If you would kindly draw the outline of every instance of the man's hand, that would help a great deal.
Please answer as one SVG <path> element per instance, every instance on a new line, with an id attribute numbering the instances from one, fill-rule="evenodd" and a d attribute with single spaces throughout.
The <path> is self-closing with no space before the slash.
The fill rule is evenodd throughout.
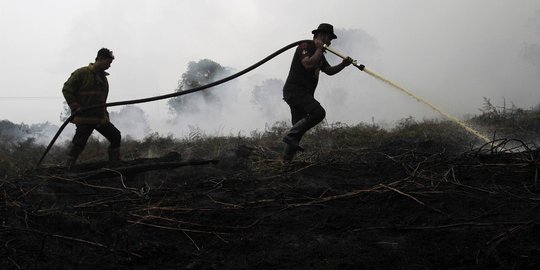
<path id="1" fill-rule="evenodd" d="M 350 57 L 346 57 L 348 58 L 343 59 L 342 64 L 344 67 L 348 66 L 352 64 L 354 60 Z"/>
<path id="2" fill-rule="evenodd" d="M 82 108 L 81 107 L 79 104 L 76 104 L 72 105 L 71 109 L 70 107 L 72 115 L 80 111 L 81 111 Z"/>
<path id="3" fill-rule="evenodd" d="M 317 37 L 316 37 L 314 41 L 315 43 L 316 48 L 321 50 L 323 51 L 325 50 L 324 45 L 323 39 L 319 36 Z"/>

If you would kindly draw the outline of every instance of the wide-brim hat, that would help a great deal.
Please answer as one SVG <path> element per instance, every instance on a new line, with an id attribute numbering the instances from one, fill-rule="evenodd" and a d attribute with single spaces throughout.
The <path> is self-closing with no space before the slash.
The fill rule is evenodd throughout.
<path id="1" fill-rule="evenodd" d="M 321 23 L 318 27 L 318 28 L 312 31 L 312 34 L 316 34 L 320 32 L 324 32 L 330 34 L 330 37 L 333 39 L 337 39 L 337 37 L 334 33 L 334 30 L 332 25 L 327 23 Z"/>

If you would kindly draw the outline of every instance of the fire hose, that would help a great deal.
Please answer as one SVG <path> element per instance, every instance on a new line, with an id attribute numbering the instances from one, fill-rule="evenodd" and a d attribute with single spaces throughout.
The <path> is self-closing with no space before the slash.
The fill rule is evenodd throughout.
<path id="1" fill-rule="evenodd" d="M 71 122 L 76 115 L 85 111 L 97 108 L 118 106 L 150 102 L 184 95 L 204 90 L 224 83 L 234 79 L 247 73 L 267 62 L 278 55 L 290 49 L 299 45 L 304 42 L 310 42 L 310 40 L 301 40 L 290 44 L 278 50 L 265 58 L 243 70 L 227 77 L 202 86 L 169 94 L 162 95 L 146 98 L 122 101 L 114 102 L 82 108 L 76 112 L 72 113 L 64 122 L 53 137 L 47 147 L 37 164 L 37 167 L 39 167 L 61 133 L 70 121 Z M 443 112 L 425 100 L 400 87 L 396 84 L 386 79 L 367 68 L 363 64 L 358 64 L 356 60 L 353 60 L 352 64 L 356 67 L 376 78 L 383 81 L 404 92 L 410 96 L 427 105 L 444 116 L 463 127 L 468 131 L 485 141 L 489 143 L 489 140 L 478 132 L 455 118 Z M 347 57 L 333 49 L 325 45 L 325 49 L 341 58 L 346 59 Z"/>
<path id="2" fill-rule="evenodd" d="M 69 122 L 71 122 L 76 115 L 87 110 L 98 108 L 144 103 L 180 96 L 204 90 L 224 83 L 234 79 L 247 73 L 267 62 L 278 55 L 290 49 L 299 45 L 304 42 L 309 42 L 309 40 L 301 40 L 290 44 L 280 49 L 263 59 L 247 68 L 227 77 L 205 85 L 198 87 L 173 93 L 147 98 L 123 101 L 109 103 L 83 108 L 76 112 L 71 114 L 64 122 L 50 142 L 36 166 L 39 167 L 47 154 L 50 150 L 63 130 Z"/>

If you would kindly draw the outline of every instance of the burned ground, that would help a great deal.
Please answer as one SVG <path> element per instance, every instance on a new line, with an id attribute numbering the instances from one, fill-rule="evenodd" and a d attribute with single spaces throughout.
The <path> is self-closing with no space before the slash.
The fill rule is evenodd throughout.
<path id="1" fill-rule="evenodd" d="M 487 145 L 474 147 L 428 136 L 411 140 L 394 137 L 378 143 L 360 144 L 348 130 L 331 138 L 314 134 L 305 142 L 309 150 L 287 165 L 279 161 L 280 144 L 276 142 L 264 146 L 252 140 L 207 156 L 220 161 L 216 164 L 191 163 L 206 158 L 189 156 L 176 160 L 183 165 L 144 172 L 128 173 L 117 167 L 106 171 L 114 174 L 103 176 L 95 164 L 84 164 L 70 171 L 52 168 L 29 170 L 22 174 L 0 180 L 0 269 L 537 269 L 540 265 L 540 198 L 538 182 L 538 151 L 518 141 L 495 141 L 506 148 Z M 149 159 L 124 165 L 157 163 L 163 161 Z M 502 150 L 521 145 L 518 152 Z"/>

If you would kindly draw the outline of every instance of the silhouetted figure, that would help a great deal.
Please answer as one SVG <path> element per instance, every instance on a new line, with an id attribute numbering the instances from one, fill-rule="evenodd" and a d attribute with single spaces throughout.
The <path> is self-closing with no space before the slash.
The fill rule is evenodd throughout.
<path id="1" fill-rule="evenodd" d="M 297 48 L 293 57 L 289 73 L 283 89 L 283 98 L 289 106 L 291 111 L 293 125 L 283 140 L 286 144 L 283 156 L 284 160 L 288 161 L 292 160 L 297 151 L 301 151 L 305 150 L 299 144 L 302 137 L 307 131 L 322 121 L 325 117 L 326 113 L 324 109 L 314 97 L 314 93 L 318 83 L 320 70 L 330 76 L 336 74 L 352 63 L 352 58 L 345 59 L 339 64 L 331 67 L 323 54 L 325 50 L 324 45 L 330 45 L 332 39 L 336 39 L 332 25 L 325 23 L 321 23 L 318 28 L 312 31 L 313 35 L 313 41 L 300 44 Z"/>
<path id="2" fill-rule="evenodd" d="M 109 49 L 103 48 L 98 51 L 95 62 L 75 70 L 64 84 L 62 91 L 66 101 L 72 112 L 75 116 L 72 121 L 76 126 L 76 132 L 72 141 L 72 146 L 68 154 L 66 165 L 68 168 L 74 165 L 77 159 L 85 147 L 88 139 L 95 129 L 106 138 L 110 143 L 108 151 L 110 165 L 116 165 L 120 163 L 120 155 L 121 133 L 110 121 L 108 112 L 105 106 L 86 110 L 85 108 L 98 105 L 104 105 L 107 100 L 109 89 L 107 77 L 109 75 L 106 71 L 111 65 L 114 59 L 113 53 Z"/>

